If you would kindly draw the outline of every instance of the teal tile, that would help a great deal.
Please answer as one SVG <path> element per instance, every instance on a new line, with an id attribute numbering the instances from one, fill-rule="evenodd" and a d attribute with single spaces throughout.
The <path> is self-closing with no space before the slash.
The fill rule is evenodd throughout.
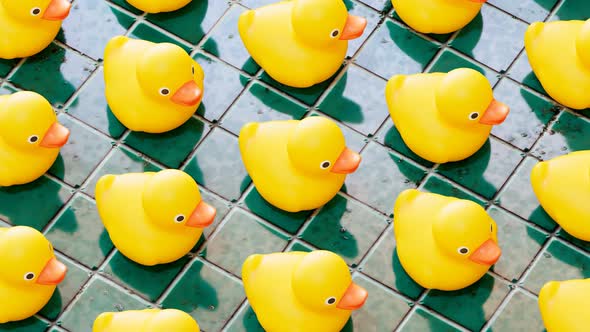
<path id="1" fill-rule="evenodd" d="M 202 236 L 206 239 L 213 233 L 231 209 L 232 204 L 216 195 L 214 195 L 203 188 L 199 188 L 203 200 L 208 204 L 213 206 L 216 210 L 216 216 L 214 222 L 203 230 L 203 234 Z"/>
<path id="2" fill-rule="evenodd" d="M 387 117 L 388 113 L 388 109 L 383 94 L 385 87 L 386 81 L 352 64 L 333 88 L 321 102 L 318 108 L 322 112 L 342 122 L 366 135 L 375 133 L 379 127 Z"/>
<path id="3" fill-rule="evenodd" d="M 352 57 L 359 49 L 365 42 L 369 36 L 377 26 L 381 19 L 381 15 L 377 12 L 359 1 L 349 0 L 344 0 L 345 5 L 349 11 L 349 14 L 365 18 L 367 21 L 367 25 L 363 34 L 361 37 L 349 41 L 348 47 L 347 56 Z"/>
<path id="4" fill-rule="evenodd" d="M 426 331 L 449 332 L 456 332 L 461 331 L 456 328 L 450 325 L 446 322 L 435 316 L 428 311 L 422 308 L 417 308 L 410 316 L 404 325 L 400 329 L 400 331 L 407 332 L 421 332 Z"/>
<path id="5" fill-rule="evenodd" d="M 297 88 L 288 86 L 280 83 L 276 81 L 265 72 L 262 72 L 259 77 L 262 81 L 295 98 L 310 106 L 316 103 L 324 91 L 331 85 L 334 80 L 339 74 L 344 67 L 342 65 L 339 70 L 331 77 L 325 81 L 312 86 L 307 88 Z"/>
<path id="6" fill-rule="evenodd" d="M 175 44 L 182 48 L 189 54 L 192 48 L 187 46 L 183 43 L 176 39 L 169 36 L 149 25 L 145 23 L 141 23 L 136 25 L 130 33 L 128 37 L 150 41 L 156 43 L 170 43 Z"/>
<path id="7" fill-rule="evenodd" d="M 388 117 L 385 122 L 385 124 L 374 137 L 382 144 L 391 148 L 405 156 L 410 158 L 416 162 L 428 168 L 432 167 L 435 164 L 431 162 L 422 158 L 409 149 L 409 148 L 404 142 L 398 130 L 395 126 L 390 117 Z"/>
<path id="8" fill-rule="evenodd" d="M 233 320 L 229 324 L 226 331 L 229 332 L 266 332 L 262 327 L 258 321 L 255 313 L 251 307 L 248 305 L 243 307 L 238 311 Z"/>
<path id="9" fill-rule="evenodd" d="M 20 87 L 27 90 L 33 90 L 47 98 L 51 103 L 57 106 L 63 105 L 72 95 L 77 88 L 87 79 L 91 72 L 95 70 L 96 65 L 88 59 L 71 50 L 67 50 L 51 43 L 45 50 L 38 54 L 27 59 L 24 63 L 11 77 L 9 81 Z"/>
<path id="10" fill-rule="evenodd" d="M 241 129 L 247 122 L 260 122 L 286 120 L 300 120 L 305 114 L 308 109 L 300 105 L 285 97 L 279 93 L 258 83 L 254 83 L 249 89 L 242 94 L 228 112 L 221 122 L 222 126 L 237 135 L 239 135 Z"/>
<path id="11" fill-rule="evenodd" d="M 135 14 L 141 14 L 142 12 L 142 11 L 136 8 L 131 5 L 125 0 L 109 0 L 110 2 L 120 6 L 130 11 Z"/>
<path id="12" fill-rule="evenodd" d="M 229 319 L 238 306 L 245 299 L 245 295 L 241 283 L 220 270 L 198 260 L 194 260 L 163 300 L 162 305 L 166 308 L 174 308 L 187 312 L 198 321 L 200 328 L 206 331 L 219 331 Z"/>
<path id="13" fill-rule="evenodd" d="M 429 72 L 441 72 L 446 73 L 459 68 L 470 68 L 478 71 L 486 77 L 493 87 L 497 82 L 499 77 L 498 73 L 472 60 L 465 57 L 450 49 L 445 49 L 435 61 L 429 70 Z"/>
<path id="14" fill-rule="evenodd" d="M 516 2 L 508 0 L 490 0 L 489 3 L 498 7 L 508 12 L 513 15 L 531 23 L 545 20 L 555 5 L 559 0 L 527 0 Z"/>
<path id="15" fill-rule="evenodd" d="M 425 191 L 447 196 L 474 201 L 475 202 L 485 207 L 487 203 L 470 193 L 457 186 L 450 181 L 437 176 L 432 175 L 426 179 L 423 187 L 423 191 Z"/>
<path id="16" fill-rule="evenodd" d="M 7 323 L 5 324 L 0 324 L 0 331 L 5 332 L 3 331 L 18 332 L 40 332 L 44 331 L 48 328 L 49 324 L 45 322 L 34 316 L 25 320 Z"/>
<path id="17" fill-rule="evenodd" d="M 559 238 L 563 239 L 576 246 L 586 251 L 586 252 L 590 252 L 590 242 L 584 241 L 576 238 L 569 234 L 564 230 L 563 229 L 559 229 L 556 234 Z"/>
<path id="18" fill-rule="evenodd" d="M 127 14 L 112 6 L 106 1 L 79 1 L 74 3 L 67 18 L 62 24 L 62 32 L 58 35 L 58 39 L 73 48 L 95 59 L 103 59 L 104 47 L 112 37 L 125 34 L 126 30 L 132 25 L 135 19 Z"/>
<path id="19" fill-rule="evenodd" d="M 358 265 L 369 249 L 376 241 L 388 224 L 386 217 L 357 202 L 340 195 L 336 195 L 331 201 L 326 204 L 307 226 L 302 234 L 302 239 L 321 249 L 332 251 L 341 256 L 350 266 L 355 267 Z"/>
<path id="20" fill-rule="evenodd" d="M 541 138 L 533 151 L 533 155 L 543 160 L 547 160 L 576 151 L 583 150 L 590 150 L 590 120 L 580 117 L 568 112 L 564 111 L 559 116 L 552 126 L 550 131 L 546 132 Z"/>
<path id="21" fill-rule="evenodd" d="M 92 269 L 96 269 L 104 260 L 113 247 L 113 245 L 102 223 L 97 211 L 95 202 L 81 195 L 77 195 L 72 200 L 63 213 L 59 216 L 54 224 L 47 231 L 46 236 L 56 249 Z"/>
<path id="22" fill-rule="evenodd" d="M 561 2 L 559 7 L 555 13 L 550 19 L 551 21 L 556 20 L 586 20 L 590 15 L 590 7 L 587 2 L 583 2 L 572 0 L 565 0 Z"/>
<path id="23" fill-rule="evenodd" d="M 310 252 L 318 249 L 314 248 L 310 245 L 306 243 L 302 242 L 298 240 L 294 240 L 296 241 L 292 241 L 290 245 L 285 252 L 293 252 L 297 251 Z"/>
<path id="24" fill-rule="evenodd" d="M 19 61 L 19 59 L 13 59 L 9 60 L 5 59 L 0 59 L 0 77 L 6 77 Z"/>
<path id="25" fill-rule="evenodd" d="M 356 63 L 364 67 L 386 79 L 398 74 L 411 74 L 422 72 L 438 50 L 439 46 L 427 40 L 405 27 L 393 21 L 386 19 L 383 25 L 380 26 L 370 38 L 358 56 Z"/>
<path id="26" fill-rule="evenodd" d="M 499 331 L 544 331 L 544 326 L 538 307 L 537 299 L 519 290 L 516 290 L 509 299 L 506 306 L 501 310 L 498 316 L 487 330 L 488 332 Z"/>

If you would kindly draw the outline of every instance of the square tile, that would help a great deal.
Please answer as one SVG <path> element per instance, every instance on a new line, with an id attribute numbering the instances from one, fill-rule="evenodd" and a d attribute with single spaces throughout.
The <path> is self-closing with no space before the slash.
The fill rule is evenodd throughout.
<path id="1" fill-rule="evenodd" d="M 395 126 L 390 116 L 385 121 L 384 125 L 378 132 L 375 136 L 375 139 L 380 143 L 391 148 L 405 156 L 411 159 L 425 167 L 429 168 L 435 165 L 433 163 L 424 159 L 419 156 L 412 151 L 410 149 L 405 143 L 402 138 L 398 130 Z"/>
<path id="2" fill-rule="evenodd" d="M 388 11 L 392 8 L 392 5 L 390 0 L 362 0 L 360 1 L 366 4 L 383 13 L 387 12 Z"/>
<path id="3" fill-rule="evenodd" d="M 446 73 L 459 68 L 470 68 L 478 71 L 486 77 L 493 87 L 498 82 L 499 74 L 496 72 L 466 57 L 451 49 L 444 49 L 438 58 L 434 62 L 429 71 L 430 73 L 441 72 Z"/>
<path id="4" fill-rule="evenodd" d="M 503 309 L 487 331 L 544 331 L 544 326 L 538 307 L 538 300 L 535 298 L 519 290 L 514 291 L 507 304 Z"/>
<path id="5" fill-rule="evenodd" d="M 202 237 L 206 239 L 212 234 L 222 221 L 228 213 L 233 205 L 229 202 L 223 199 L 218 196 L 211 193 L 205 189 L 199 187 L 202 198 L 202 200 L 211 205 L 216 209 L 216 214 L 214 222 L 209 226 L 204 229 Z"/>
<path id="6" fill-rule="evenodd" d="M 248 305 L 243 307 L 237 312 L 232 321 L 228 324 L 226 332 L 265 332 L 257 319 L 256 315 L 252 308 Z"/>
<path id="7" fill-rule="evenodd" d="M 527 0 L 516 2 L 508 0 L 491 0 L 489 3 L 507 11 L 512 14 L 531 23 L 545 20 L 553 8 L 558 1 L 559 0 Z"/>
<path id="8" fill-rule="evenodd" d="M 435 316 L 428 311 L 424 309 L 419 307 L 412 313 L 406 323 L 401 327 L 400 331 L 407 332 L 439 331 L 442 332 L 456 332 L 460 331 L 443 320 Z"/>
<path id="9" fill-rule="evenodd" d="M 516 59 L 514 63 L 508 72 L 507 75 L 513 79 L 527 86 L 546 96 L 548 96 L 532 69 L 528 59 L 527 53 L 523 51 L 520 56 Z"/>
<path id="10" fill-rule="evenodd" d="M 424 191 L 430 192 L 442 195 L 447 196 L 453 197 L 461 199 L 470 200 L 485 207 L 487 203 L 475 196 L 471 193 L 455 185 L 455 184 L 448 180 L 435 175 L 431 175 L 426 179 L 422 189 Z"/>
<path id="11" fill-rule="evenodd" d="M 19 59 L 13 59 L 9 60 L 5 59 L 0 59 L 0 77 L 6 77 L 19 61 Z"/>
<path id="12" fill-rule="evenodd" d="M 559 116 L 552 126 L 550 131 L 544 133 L 533 151 L 533 155 L 543 160 L 547 160 L 576 151 L 583 150 L 590 150 L 590 120 L 580 117 L 568 112 L 564 111 Z"/>
<path id="13" fill-rule="evenodd" d="M 50 324 L 47 323 L 34 316 L 25 320 L 7 323 L 0 325 L 0 331 L 5 332 L 3 331 L 18 332 L 41 332 L 46 330 Z"/>
<path id="14" fill-rule="evenodd" d="M 590 7 L 587 2 L 582 1 L 582 2 L 574 0 L 563 0 L 556 12 L 550 19 L 551 21 L 556 20 L 586 20 L 590 15 Z"/>

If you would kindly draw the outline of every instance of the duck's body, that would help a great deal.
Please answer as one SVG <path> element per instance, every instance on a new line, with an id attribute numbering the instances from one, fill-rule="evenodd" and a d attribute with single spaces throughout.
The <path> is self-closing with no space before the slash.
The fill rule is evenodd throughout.
<path id="1" fill-rule="evenodd" d="M 590 324 L 590 317 L 589 313 L 590 303 L 590 279 L 582 280 L 571 280 L 559 282 L 555 281 L 551 281 L 544 285 L 539 294 L 539 306 L 542 318 L 547 332 L 582 332 L 587 331 Z"/>
<path id="2" fill-rule="evenodd" d="M 476 17 L 485 1 L 455 0 L 392 0 L 395 11 L 405 23 L 415 30 L 424 33 L 447 34 L 459 30 L 468 24 Z"/>
<path id="3" fill-rule="evenodd" d="M 588 21 L 560 21 L 544 23 L 540 22 L 534 23 L 527 29 L 525 36 L 525 48 L 533 71 L 548 94 L 558 102 L 568 107 L 576 109 L 584 109 L 590 107 L 590 66 L 590 20 Z"/>
<path id="4" fill-rule="evenodd" d="M 128 3 L 137 8 L 145 12 L 155 14 L 153 13 L 168 12 L 174 11 L 180 9 L 185 6 L 191 2 L 191 0 L 170 0 L 166 1 L 156 0 L 127 0 Z"/>
<path id="5" fill-rule="evenodd" d="M 590 242 L 590 207 L 588 203 L 590 199 L 590 150 L 575 152 L 537 164 L 533 169 L 531 175 L 531 181 L 533 189 L 543 208 L 564 230 L 575 237 Z"/>
<path id="6" fill-rule="evenodd" d="M 188 314 L 179 310 L 171 309 L 161 310 L 163 309 L 146 309 L 144 310 L 134 310 L 119 312 L 107 312 L 103 313 L 97 317 L 94 323 L 92 332 L 156 332 L 161 331 L 190 332 L 200 332 L 199 326 L 195 320 Z"/>

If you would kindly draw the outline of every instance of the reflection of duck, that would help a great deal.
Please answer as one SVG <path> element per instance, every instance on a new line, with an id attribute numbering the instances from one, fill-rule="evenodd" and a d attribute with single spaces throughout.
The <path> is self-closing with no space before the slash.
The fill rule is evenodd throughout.
<path id="1" fill-rule="evenodd" d="M 487 0 L 392 0 L 395 11 L 403 21 L 415 30 L 424 33 L 429 33 L 444 34 L 456 31 L 467 25 L 479 12 L 483 4 Z"/>
<path id="2" fill-rule="evenodd" d="M 200 332 L 199 326 L 195 320 L 188 314 L 179 310 L 173 309 L 168 309 L 164 310 L 158 309 L 147 309 L 143 310 L 134 310 L 119 312 L 104 312 L 95 319 L 92 332 L 125 332 L 129 331 L 142 332 L 173 331 L 184 332 Z"/>
<path id="3" fill-rule="evenodd" d="M 135 7 L 143 11 L 148 13 L 152 13 L 169 12 L 177 10 L 187 5 L 192 0 L 169 0 L 165 1 L 157 0 L 125 0 L 130 4 Z"/>
<path id="4" fill-rule="evenodd" d="M 541 290 L 539 294 L 539 307 L 544 324 L 548 332 L 558 332 L 567 331 L 571 332 L 578 331 L 587 331 L 590 324 L 590 317 L 587 310 L 590 306 L 590 279 L 583 280 L 570 280 L 561 282 L 553 281 L 546 283 Z"/>

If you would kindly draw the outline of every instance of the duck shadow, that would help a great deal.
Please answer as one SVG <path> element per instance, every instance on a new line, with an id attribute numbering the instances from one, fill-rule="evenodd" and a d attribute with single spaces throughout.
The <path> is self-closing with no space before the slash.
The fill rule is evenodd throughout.
<path id="1" fill-rule="evenodd" d="M 319 110 L 325 113 L 329 114 L 342 121 L 342 122 L 358 124 L 362 123 L 364 119 L 362 107 L 354 101 L 345 97 L 344 94 L 348 82 L 348 72 L 347 70 L 333 88 L 324 102 L 319 106 Z M 327 100 L 336 105 L 326 109 L 322 106 Z"/>
<path id="2" fill-rule="evenodd" d="M 478 44 L 482 34 L 484 22 L 483 21 L 483 17 L 480 11 L 474 19 L 466 26 L 460 31 L 458 37 L 454 41 L 449 44 L 452 45 L 459 39 L 461 43 L 461 51 L 473 58 L 475 57 L 473 51 Z"/>
<path id="3" fill-rule="evenodd" d="M 48 302 L 39 312 L 43 316 L 53 320 L 57 318 L 61 312 L 63 307 L 63 302 L 59 287 L 56 288 L 52 296 Z"/>
<path id="4" fill-rule="evenodd" d="M 154 14 L 148 14 L 147 19 L 159 25 L 168 27 L 173 25 L 176 27 L 182 27 L 186 30 L 180 36 L 191 43 L 196 44 L 205 36 L 205 32 L 201 25 L 205 18 L 209 8 L 209 0 L 202 0 L 200 1 L 192 1 L 181 9 L 170 12 L 165 12 Z"/>

